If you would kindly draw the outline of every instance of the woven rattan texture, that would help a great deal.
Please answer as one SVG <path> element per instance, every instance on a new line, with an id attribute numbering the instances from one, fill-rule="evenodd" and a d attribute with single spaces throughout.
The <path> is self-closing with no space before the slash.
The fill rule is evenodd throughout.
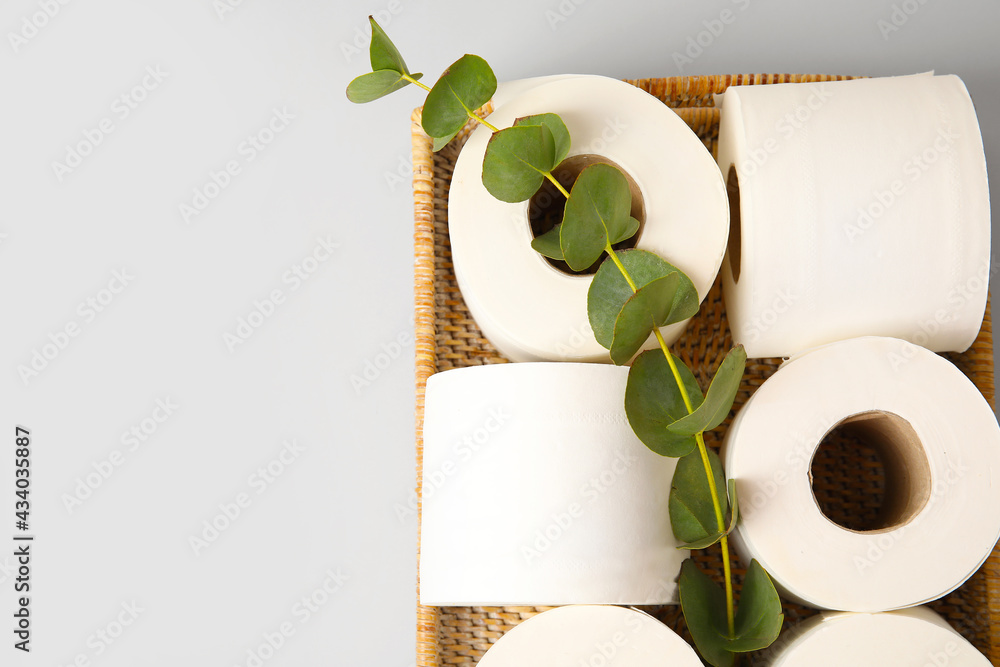
<path id="1" fill-rule="evenodd" d="M 415 305 L 417 406 L 416 411 L 418 495 L 421 481 L 423 400 L 425 380 L 434 372 L 472 365 L 507 363 L 506 359 L 485 339 L 467 309 L 455 280 L 448 236 L 447 203 L 452 169 L 471 126 L 439 153 L 432 154 L 430 142 L 420 129 L 420 109 L 412 118 L 415 220 Z M 521 621 L 545 609 L 541 607 L 418 607 L 416 667 L 437 667 L 445 665 L 474 665 L 493 642 Z M 817 496 L 830 518 L 846 524 L 862 524 L 876 515 L 884 481 L 879 460 L 872 449 L 843 438 L 828 438 L 828 444 L 816 458 L 813 468 Z M 806 81 L 838 80 L 850 77 L 799 75 L 731 75 L 704 77 L 683 77 L 629 81 L 674 108 L 712 153 L 716 154 L 719 114 L 712 97 L 732 85 L 754 85 Z M 1000 550 L 996 550 L 984 567 L 961 588 L 931 605 L 996 664 L 1000 664 Z M 693 370 L 704 389 L 732 342 L 718 281 L 674 350 Z M 947 356 L 972 379 L 992 404 L 994 391 L 991 318 L 988 310 L 980 336 L 966 353 Z M 776 370 L 780 359 L 751 360 L 734 407 L 742 405 L 762 382 Z M 689 639 L 678 607 L 666 606 L 646 609 Z M 701 566 L 721 580 L 721 566 L 716 548 L 696 553 Z M 803 607 L 785 604 L 786 629 L 817 612 Z M 722 427 L 705 435 L 709 445 L 717 448 L 729 420 Z M 760 663 L 751 656 L 749 664 Z"/>

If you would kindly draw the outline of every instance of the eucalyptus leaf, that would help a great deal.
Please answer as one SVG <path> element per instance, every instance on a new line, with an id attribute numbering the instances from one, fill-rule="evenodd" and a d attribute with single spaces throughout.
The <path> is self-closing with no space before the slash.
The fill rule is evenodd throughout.
<path id="1" fill-rule="evenodd" d="M 461 130 L 457 130 L 449 136 L 441 137 L 436 137 L 432 138 L 433 145 L 432 146 L 432 151 L 437 152 L 439 151 L 450 143 L 458 133 Z"/>
<path id="2" fill-rule="evenodd" d="M 451 136 L 461 129 L 470 118 L 474 111 L 490 100 L 496 90 L 497 80 L 490 66 L 480 57 L 467 54 L 451 65 L 438 80 L 427 95 L 422 114 L 422 127 L 428 135 L 435 138 Z"/>
<path id="3" fill-rule="evenodd" d="M 547 171 L 551 171 L 567 157 L 571 146 L 571 137 L 568 129 L 558 114 L 546 113 L 519 118 L 514 122 L 513 126 L 517 127 L 540 126 L 546 126 L 553 135 L 554 150 L 551 165 Z"/>
<path id="4" fill-rule="evenodd" d="M 556 149 L 554 136 L 548 127 L 540 124 L 510 127 L 493 134 L 488 143 L 484 159 L 482 181 L 488 192 L 501 201 L 512 203 L 525 201 L 535 194 L 552 168 Z"/>
<path id="5" fill-rule="evenodd" d="M 649 449 L 663 456 L 680 457 L 687 455 L 696 447 L 696 439 L 690 436 L 680 436 L 670 433 L 665 427 L 688 413 L 675 378 L 661 350 L 649 350 L 639 355 L 633 362 L 629 371 L 625 397 L 625 409 L 630 424 L 635 434 Z M 688 367 L 680 360 L 674 357 L 681 378 L 693 406 L 699 406 L 703 398 L 697 381 Z"/>
<path id="6" fill-rule="evenodd" d="M 366 103 L 382 97 L 410 84 L 398 71 L 383 69 L 361 75 L 352 80 L 347 88 L 347 98 L 354 103 Z M 413 79 L 418 80 L 423 76 L 419 73 L 411 75 Z"/>
<path id="7" fill-rule="evenodd" d="M 393 70 L 402 74 L 411 74 L 397 48 L 374 18 L 370 14 L 369 19 L 371 25 L 372 33 L 370 48 L 370 60 L 373 71 L 386 70 Z"/>
<path id="8" fill-rule="evenodd" d="M 759 650 L 770 646 L 779 635 L 783 620 L 783 616 L 780 599 L 768 574 L 756 560 L 752 560 L 746 572 L 735 617 L 735 637 L 723 641 L 721 645 L 729 651 L 739 653 Z"/>
<path id="9" fill-rule="evenodd" d="M 556 225 L 549 231 L 533 239 L 531 245 L 534 250 L 546 257 L 557 260 L 563 260 L 563 255 L 559 243 L 561 223 Z"/>
<path id="10" fill-rule="evenodd" d="M 627 223 L 619 228 L 619 233 L 617 237 L 610 238 L 610 243 L 613 245 L 631 238 L 638 232 L 640 225 L 639 219 L 629 216 Z"/>
<path id="11" fill-rule="evenodd" d="M 675 537 L 684 543 L 697 543 L 718 535 L 715 541 L 723 535 L 718 522 L 706 473 L 700 451 L 696 449 L 679 460 L 673 476 L 668 505 L 671 523 Z M 728 503 L 725 495 L 726 483 L 719 456 L 709 448 L 707 452 L 720 502 L 720 508 L 724 518 L 728 508 Z"/>
<path id="12" fill-rule="evenodd" d="M 712 380 L 704 401 L 693 413 L 669 426 L 670 431 L 679 435 L 691 435 L 716 428 L 727 417 L 734 401 L 744 373 L 747 357 L 743 345 L 738 345 L 729 351 Z"/>
<path id="13" fill-rule="evenodd" d="M 728 629 L 726 613 L 726 597 L 722 588 L 706 574 L 700 570 L 693 560 L 687 558 L 682 565 L 678 586 L 681 605 L 688 629 L 701 656 L 713 667 L 732 667 L 735 661 L 735 654 L 726 648 Z"/>
<path id="14" fill-rule="evenodd" d="M 663 325 L 670 313 L 674 295 L 680 281 L 680 274 L 676 271 L 652 281 L 639 289 L 624 305 L 616 320 L 610 355 L 613 362 L 619 365 L 625 364 L 639 351 L 654 329 Z"/>
<path id="15" fill-rule="evenodd" d="M 605 348 L 610 349 L 614 338 L 615 324 L 626 302 L 632 297 L 634 292 L 610 257 L 602 263 L 592 280 L 588 293 L 588 316 L 597 341 Z M 700 303 L 697 293 L 689 278 L 671 264 L 654 254 L 643 250 L 634 249 L 616 251 L 616 255 L 638 288 L 674 272 L 679 272 L 680 280 L 674 296 L 670 313 L 665 323 L 670 324 L 689 318 L 697 312 Z"/>
<path id="16" fill-rule="evenodd" d="M 511 203 L 523 201 L 535 194 L 543 181 L 568 154 L 571 141 L 569 131 L 557 114 L 539 114 L 517 119 L 512 126 L 493 135 L 487 147 L 483 167 L 483 185 L 497 199 Z M 536 128 L 531 131 L 517 128 Z"/>
<path id="17" fill-rule="evenodd" d="M 728 526 L 724 532 L 716 532 L 704 538 L 683 544 L 677 547 L 678 549 L 691 550 L 698 550 L 707 548 L 713 545 L 722 539 L 722 537 L 727 536 L 735 529 L 739 519 L 739 508 L 737 500 L 735 484 L 735 480 L 728 480 L 729 501 L 731 516 Z"/>
<path id="18" fill-rule="evenodd" d="M 627 180 L 620 170 L 606 164 L 598 163 L 588 167 L 581 172 L 574 184 L 564 210 L 561 244 L 566 263 L 574 270 L 584 270 L 595 262 L 609 245 L 633 236 L 638 228 L 638 222 L 630 216 L 631 204 L 631 194 Z"/>

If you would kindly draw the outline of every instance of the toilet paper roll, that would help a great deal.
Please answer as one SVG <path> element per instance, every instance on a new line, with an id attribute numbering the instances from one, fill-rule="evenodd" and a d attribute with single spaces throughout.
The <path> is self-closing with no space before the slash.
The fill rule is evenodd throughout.
<path id="1" fill-rule="evenodd" d="M 552 609 L 527 619 L 502 636 L 487 652 L 479 663 L 480 667 L 589 667 L 612 664 L 616 667 L 701 667 L 702 663 L 692 648 L 668 627 L 646 613 L 621 607 L 592 605 L 576 605 Z"/>
<path id="2" fill-rule="evenodd" d="M 723 180 L 709 152 L 691 130 L 672 110 L 646 92 L 618 80 L 589 76 L 576 76 L 532 87 L 497 109 L 488 120 L 499 128 L 508 127 L 519 117 L 548 112 L 560 114 L 573 138 L 568 160 L 554 172 L 588 163 L 582 156 L 596 156 L 614 162 L 630 176 L 641 199 L 645 217 L 636 246 L 656 253 L 688 274 L 702 299 L 708 292 L 720 267 L 728 233 L 728 203 Z M 484 334 L 500 352 L 515 361 L 548 360 L 609 362 L 609 354 L 595 339 L 587 318 L 587 294 L 592 276 L 564 274 L 531 248 L 530 202 L 511 204 L 494 199 L 482 185 L 482 166 L 490 131 L 481 126 L 474 131 L 460 154 L 452 179 L 449 198 L 449 230 L 456 277 L 470 311 Z M 683 322 L 661 329 L 670 343 L 683 332 Z M 652 336 L 647 346 L 657 345 Z"/>
<path id="3" fill-rule="evenodd" d="M 920 607 L 901 611 L 882 613 L 829 613 L 817 615 L 781 636 L 769 652 L 770 658 L 764 663 L 769 667 L 882 667 L 889 665 L 944 667 L 990 667 L 990 661 L 935 613 L 927 608 Z"/>
<path id="4" fill-rule="evenodd" d="M 1000 533 L 1000 429 L 990 406 L 969 379 L 945 358 L 899 339 L 866 337 L 833 344 L 795 356 L 768 378 L 738 413 L 727 435 L 723 458 L 728 475 L 736 480 L 742 517 L 732 540 L 746 563 L 756 557 L 788 599 L 819 608 L 849 611 L 884 611 L 917 605 L 941 597 L 963 583 L 987 559 Z M 823 514 L 812 491 L 810 464 L 825 435 L 840 424 L 880 453 L 885 473 L 884 501 L 875 531 L 854 531 L 836 524 Z"/>
<path id="5" fill-rule="evenodd" d="M 965 351 L 975 339 L 984 316 L 990 263 L 990 208 L 985 157 L 977 117 L 965 85 L 958 77 L 920 75 L 835 82 L 729 87 L 722 103 L 718 162 L 731 191 L 732 232 L 723 273 L 724 297 L 734 340 L 744 345 L 750 357 L 788 356 L 803 349 L 853 337 L 878 335 L 902 338 L 936 351 Z"/>
<path id="6" fill-rule="evenodd" d="M 676 602 L 676 578 L 686 552 L 678 549 L 668 518 L 668 495 L 676 460 L 655 455 L 636 438 L 628 424 L 623 405 L 628 368 L 600 364 L 532 363 L 470 367 L 442 372 L 428 378 L 425 401 L 420 579 L 420 600 L 427 605 L 467 605 L 652 604 Z"/>

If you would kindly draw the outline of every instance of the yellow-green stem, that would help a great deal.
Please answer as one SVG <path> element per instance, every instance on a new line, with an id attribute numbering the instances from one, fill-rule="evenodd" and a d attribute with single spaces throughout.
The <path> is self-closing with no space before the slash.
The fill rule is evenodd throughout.
<path id="1" fill-rule="evenodd" d="M 555 186 L 564 197 L 568 200 L 570 196 L 570 194 L 553 175 L 549 172 L 544 172 L 544 176 Z"/>
<path id="2" fill-rule="evenodd" d="M 609 242 L 607 242 L 605 250 L 615 264 L 620 272 L 627 282 L 634 294 L 638 289 L 623 265 Z M 659 329 L 654 329 L 658 337 L 659 335 Z"/>
<path id="3" fill-rule="evenodd" d="M 735 622 L 734 593 L 732 581 L 732 577 L 730 556 L 728 544 L 728 536 L 723 536 L 720 541 L 720 546 L 723 558 L 724 573 L 727 607 L 727 622 L 730 636 L 735 636 Z"/>
<path id="4" fill-rule="evenodd" d="M 499 129 L 474 113 L 469 111 L 467 111 L 469 117 L 474 120 L 484 125 L 494 133 L 501 131 Z"/>
<path id="5" fill-rule="evenodd" d="M 428 92 L 432 89 L 421 82 L 404 73 L 402 76 L 404 79 L 414 84 Z"/>

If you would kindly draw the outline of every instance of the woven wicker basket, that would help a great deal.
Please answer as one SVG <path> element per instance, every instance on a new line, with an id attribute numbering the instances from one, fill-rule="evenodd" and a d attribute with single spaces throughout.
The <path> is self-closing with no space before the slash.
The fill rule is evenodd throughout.
<path id="1" fill-rule="evenodd" d="M 457 156 L 472 127 L 467 127 L 449 146 L 434 155 L 430 141 L 420 128 L 420 108 L 412 116 L 413 179 L 415 218 L 415 280 L 417 496 L 422 484 L 422 431 L 425 380 L 433 373 L 450 368 L 508 362 L 483 336 L 470 315 L 455 281 L 448 235 L 447 204 L 450 181 Z M 545 609 L 541 607 L 417 607 L 417 666 L 474 665 L 493 642 L 518 623 Z M 860 525 L 877 513 L 884 481 L 878 457 L 861 443 L 836 438 L 818 454 L 813 469 L 817 496 L 828 516 L 847 525 Z M 711 97 L 729 86 L 840 80 L 852 77 L 812 75 L 731 75 L 723 76 L 662 78 L 628 81 L 673 107 L 715 156 L 720 115 Z M 930 605 L 994 662 L 1000 666 L 1000 549 L 996 549 L 986 565 L 961 588 Z M 732 342 L 718 281 L 684 335 L 671 349 L 689 365 L 704 388 Z M 962 355 L 946 355 L 973 380 L 992 405 L 994 394 L 991 318 L 988 307 L 984 324 L 975 344 Z M 751 360 L 735 404 L 737 409 L 777 367 L 780 359 Z M 646 608 L 688 639 L 678 606 Z M 696 553 L 700 566 L 722 580 L 717 548 Z M 814 614 L 814 610 L 786 603 L 785 629 Z M 709 445 L 717 448 L 728 421 L 721 428 L 705 435 Z M 866 502 L 845 502 L 842 497 L 851 490 Z"/>

